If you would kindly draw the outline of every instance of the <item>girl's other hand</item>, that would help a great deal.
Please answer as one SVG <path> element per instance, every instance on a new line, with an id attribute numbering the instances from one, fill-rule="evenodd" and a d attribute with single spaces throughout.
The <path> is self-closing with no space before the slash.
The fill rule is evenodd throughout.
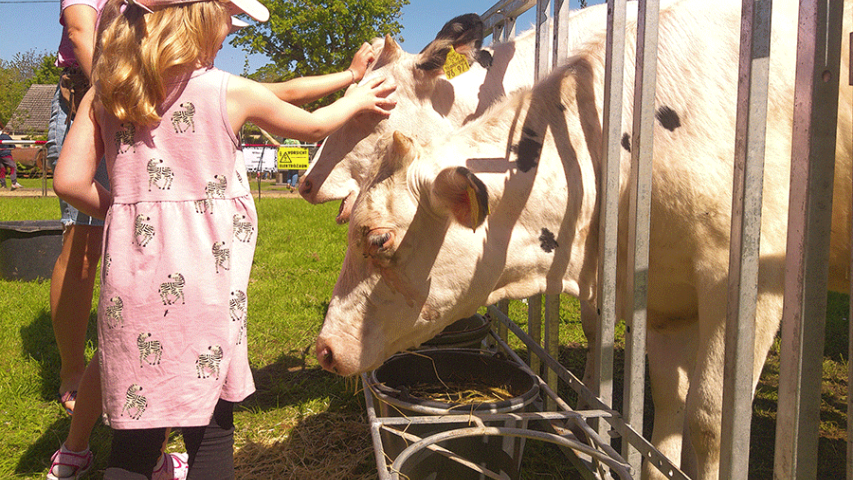
<path id="1" fill-rule="evenodd" d="M 386 78 L 375 78 L 370 80 L 363 85 L 354 85 L 348 88 L 345 96 L 357 101 L 361 106 L 361 110 L 376 113 L 384 117 L 390 116 L 391 111 L 396 105 L 396 100 L 388 98 L 396 89 L 396 86 L 390 82 L 386 83 Z"/>
<path id="2" fill-rule="evenodd" d="M 375 61 L 376 57 L 372 47 L 369 43 L 365 42 L 355 54 L 349 68 L 354 73 L 354 82 L 357 83 L 363 78 L 369 65 Z"/>

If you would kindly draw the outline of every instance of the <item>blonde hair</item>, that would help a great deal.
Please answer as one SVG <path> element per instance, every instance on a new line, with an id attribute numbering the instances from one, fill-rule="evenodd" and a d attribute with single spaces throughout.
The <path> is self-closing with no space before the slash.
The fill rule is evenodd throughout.
<path id="1" fill-rule="evenodd" d="M 109 0 L 102 13 L 94 59 L 92 78 L 96 93 L 96 98 L 106 110 L 120 120 L 142 125 L 155 124 L 162 118 L 156 108 L 165 99 L 167 82 L 177 74 L 206 65 L 211 65 L 227 33 L 230 17 L 223 3 L 217 0 L 181 4 L 146 13 L 139 6 L 129 5 L 122 12 L 123 0 Z"/>

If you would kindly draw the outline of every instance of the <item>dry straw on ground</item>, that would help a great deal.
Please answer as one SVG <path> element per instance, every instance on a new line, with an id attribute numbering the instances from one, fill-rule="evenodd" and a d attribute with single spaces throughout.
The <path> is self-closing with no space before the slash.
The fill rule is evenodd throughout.
<path id="1" fill-rule="evenodd" d="M 235 467 L 241 480 L 266 480 L 271 479 L 314 480 L 333 479 L 364 480 L 376 478 L 375 458 L 366 421 L 359 415 L 324 412 L 304 418 L 291 428 L 287 437 L 261 442 L 250 442 L 240 447 L 235 454 Z"/>

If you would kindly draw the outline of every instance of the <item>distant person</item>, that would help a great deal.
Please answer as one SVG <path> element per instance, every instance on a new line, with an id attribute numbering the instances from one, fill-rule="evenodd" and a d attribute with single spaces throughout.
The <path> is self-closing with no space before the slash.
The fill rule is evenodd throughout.
<path id="1" fill-rule="evenodd" d="M 60 357 L 60 382 L 56 399 L 69 415 L 73 413 L 79 384 L 86 366 L 85 349 L 86 333 L 92 307 L 94 282 L 101 253 L 101 241 L 103 234 L 103 221 L 89 216 L 60 199 L 61 221 L 64 227 L 62 248 L 55 264 L 51 279 L 50 302 L 52 323 Z M 47 161 L 55 173 L 66 134 L 75 117 L 79 103 L 89 87 L 93 57 L 96 26 L 99 14 L 106 0 L 61 0 L 60 5 L 60 23 L 63 29 L 57 54 L 56 66 L 62 68 L 60 79 L 52 101 L 47 143 Z M 98 168 L 95 178 L 106 188 L 110 188 L 106 168 L 102 163 Z"/>
<path id="2" fill-rule="evenodd" d="M 109 0 L 103 11 L 93 77 L 94 88 L 84 98 L 55 172 L 54 189 L 62 199 L 94 218 L 107 218 L 98 319 L 99 354 L 86 371 L 87 380 L 99 367 L 103 412 L 113 432 L 111 452 L 104 479 L 150 479 L 156 467 L 167 428 L 181 427 L 188 453 L 189 479 L 233 479 L 233 406 L 254 391 L 246 344 L 246 295 L 257 234 L 257 215 L 236 136 L 248 120 L 277 135 L 308 140 L 323 138 L 360 112 L 388 116 L 395 103 L 386 97 L 395 90 L 378 79 L 350 88 L 345 96 L 331 105 L 309 113 L 282 99 L 300 103 L 315 95 L 351 84 L 364 73 L 351 71 L 267 86 L 214 69 L 212 63 L 229 30 L 231 13 L 245 13 L 262 22 L 268 18 L 268 10 L 255 0 L 185 2 L 181 0 Z M 53 456 L 83 469 L 92 462 L 89 449 L 64 456 L 62 450 Z M 97 167 L 103 154 L 110 174 L 112 193 L 96 180 Z M 81 389 L 79 408 L 89 410 L 91 392 Z"/>
<path id="3" fill-rule="evenodd" d="M 0 187 L 6 188 L 6 182 L 7 168 L 10 172 L 11 191 L 22 187 L 17 181 L 17 167 L 12 155 L 11 149 L 16 147 L 12 144 L 2 144 L 2 142 L 14 140 L 9 134 L 9 130 L 0 124 L 0 153 Z"/>

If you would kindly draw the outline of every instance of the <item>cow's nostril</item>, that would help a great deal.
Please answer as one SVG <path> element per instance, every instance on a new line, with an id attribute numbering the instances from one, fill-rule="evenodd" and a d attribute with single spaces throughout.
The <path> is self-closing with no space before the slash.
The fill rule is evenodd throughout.
<path id="1" fill-rule="evenodd" d="M 311 181 L 307 177 L 303 177 L 299 182 L 298 188 L 301 195 L 306 195 L 310 194 L 313 186 Z"/>
<path id="2" fill-rule="evenodd" d="M 331 349 L 327 346 L 323 346 L 322 348 L 318 348 L 317 353 L 317 358 L 322 368 L 331 371 L 335 371 L 334 362 L 335 362 L 334 355 Z"/>

